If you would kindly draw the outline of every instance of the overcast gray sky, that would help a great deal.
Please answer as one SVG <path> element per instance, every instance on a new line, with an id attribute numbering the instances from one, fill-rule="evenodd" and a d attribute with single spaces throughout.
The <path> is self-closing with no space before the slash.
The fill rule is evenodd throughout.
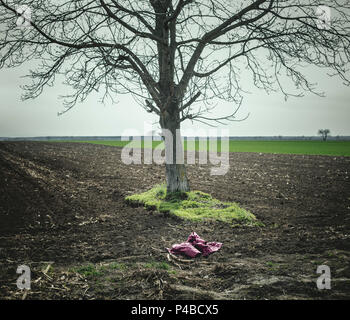
<path id="1" fill-rule="evenodd" d="M 145 121 L 152 123 L 157 122 L 157 116 L 148 113 L 134 102 L 131 96 L 127 95 L 116 97 L 117 103 L 108 102 L 104 105 L 99 102 L 99 94 L 95 93 L 82 103 L 77 104 L 72 110 L 61 116 L 56 114 L 64 109 L 63 102 L 58 96 L 69 93 L 69 88 L 61 84 L 62 81 L 56 81 L 55 85 L 46 89 L 41 96 L 34 100 L 21 101 L 20 97 L 23 92 L 19 86 L 31 80 L 20 78 L 28 73 L 29 68 L 35 66 L 34 61 L 15 69 L 0 69 L 0 137 L 53 136 L 107 136 L 122 135 L 126 129 L 137 129 L 142 135 Z M 256 89 L 249 78 L 241 74 L 243 89 L 252 93 L 246 94 L 238 114 L 238 118 L 243 118 L 250 114 L 246 120 L 239 122 L 233 122 L 226 126 L 217 127 L 228 129 L 231 136 L 308 136 L 317 134 L 318 129 L 330 128 L 332 135 L 350 135 L 349 121 L 350 117 L 350 88 L 343 85 L 339 78 L 326 76 L 326 70 L 321 70 L 314 68 L 303 68 L 304 73 L 311 82 L 317 82 L 319 91 L 325 91 L 326 97 L 320 97 L 309 93 L 301 98 L 291 98 L 286 102 L 282 94 L 276 93 L 268 95 L 263 91 Z M 234 108 L 232 104 L 217 100 L 218 104 L 217 113 L 211 116 L 220 116 L 230 114 Z M 197 122 L 193 124 L 188 120 L 182 124 L 182 128 L 204 129 L 208 131 L 209 127 Z"/>
<path id="2" fill-rule="evenodd" d="M 130 96 L 119 96 L 117 104 L 108 103 L 104 105 L 99 103 L 99 94 L 91 95 L 85 102 L 77 105 L 70 111 L 61 116 L 56 114 L 64 109 L 59 95 L 64 94 L 69 89 L 58 81 L 54 87 L 47 88 L 41 96 L 35 100 L 21 101 L 20 97 L 23 92 L 19 86 L 29 80 L 20 77 L 28 73 L 28 65 L 13 69 L 0 69 L 0 137 L 56 136 L 104 136 L 122 135 L 125 129 L 136 129 L 143 133 L 144 121 L 151 122 L 157 122 L 156 116 L 149 114 L 136 104 Z M 230 136 L 271 136 L 282 135 L 287 136 L 316 135 L 319 128 L 329 128 L 332 135 L 350 135 L 350 88 L 343 85 L 338 78 L 327 76 L 324 70 L 308 69 L 306 73 L 312 81 L 317 81 L 319 90 L 326 92 L 326 97 L 319 97 L 308 93 L 302 98 L 291 98 L 286 102 L 281 94 L 277 93 L 268 95 L 263 91 L 249 87 L 249 83 L 244 85 L 253 93 L 245 95 L 238 117 L 244 118 L 249 112 L 250 116 L 244 121 L 231 123 L 227 126 L 217 127 L 229 129 Z M 203 129 L 208 131 L 209 127 L 199 123 L 192 123 L 188 121 L 183 123 L 183 128 Z M 230 103 L 220 102 L 218 110 L 229 113 L 233 107 Z"/>

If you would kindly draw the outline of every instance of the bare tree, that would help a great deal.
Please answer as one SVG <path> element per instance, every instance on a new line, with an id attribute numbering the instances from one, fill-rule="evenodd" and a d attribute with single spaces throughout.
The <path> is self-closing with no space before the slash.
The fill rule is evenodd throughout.
<path id="1" fill-rule="evenodd" d="M 329 134 L 330 134 L 330 130 L 328 129 L 320 129 L 318 132 L 318 134 L 322 136 L 322 140 L 325 141 L 326 141 Z"/>
<path id="2" fill-rule="evenodd" d="M 25 0 L 20 3 L 30 8 L 32 15 L 30 19 L 16 8 L 17 2 L 13 0 L 0 0 L 0 67 L 16 67 L 29 60 L 40 60 L 41 64 L 29 74 L 33 82 L 25 87 L 24 99 L 37 97 L 43 90 L 45 86 L 52 85 L 59 74 L 64 75 L 67 82 L 75 91 L 65 99 L 65 113 L 79 101 L 83 101 L 94 90 L 104 93 L 103 98 L 109 97 L 113 98 L 118 94 L 131 93 L 143 108 L 158 115 L 161 128 L 169 130 L 176 138 L 176 131 L 184 120 L 204 122 L 234 120 L 244 92 L 240 76 L 243 68 L 251 73 L 254 85 L 268 92 L 279 90 L 286 96 L 301 96 L 307 91 L 319 94 L 303 73 L 304 65 L 312 65 L 327 69 L 339 77 L 348 85 L 347 70 L 350 40 L 349 17 L 350 4 L 348 0 L 328 0 L 327 5 L 332 11 L 332 21 L 321 21 L 320 9 L 323 2 L 318 0 L 223 0 L 219 1 L 205 0 L 74 0 Z M 173 163 L 166 163 L 167 188 L 169 192 L 189 190 L 185 166 L 177 162 L 176 143 L 172 144 Z M 217 98 L 232 102 L 234 106 L 232 113 L 225 116 L 212 116 Z M 297 91 L 287 93 L 284 81 L 286 75 L 294 83 Z M 30 27 L 17 26 L 23 22 L 30 23 Z M 166 144 L 166 153 L 172 150 Z"/>

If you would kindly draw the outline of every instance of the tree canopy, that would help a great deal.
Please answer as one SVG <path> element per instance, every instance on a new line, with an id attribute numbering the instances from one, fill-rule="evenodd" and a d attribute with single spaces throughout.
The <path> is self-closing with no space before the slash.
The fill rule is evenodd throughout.
<path id="1" fill-rule="evenodd" d="M 30 73 L 33 83 L 26 86 L 24 98 L 32 98 L 38 96 L 46 85 L 52 85 L 57 74 L 63 74 L 68 85 L 72 86 L 74 94 L 66 98 L 66 108 L 71 108 L 78 101 L 82 101 L 94 90 L 103 91 L 105 95 L 115 98 L 116 94 L 131 93 L 146 110 L 159 114 L 164 110 L 170 97 L 180 104 L 181 120 L 190 119 L 207 120 L 204 115 L 213 99 L 219 98 L 239 104 L 243 94 L 240 82 L 240 68 L 245 68 L 251 72 L 256 86 L 269 92 L 278 89 L 287 94 L 280 79 L 285 74 L 292 78 L 301 95 L 303 91 L 314 91 L 314 87 L 302 72 L 303 63 L 328 68 L 349 84 L 346 65 L 349 61 L 349 42 L 350 38 L 349 21 L 349 1 L 326 1 L 332 13 L 331 23 L 320 24 L 319 10 L 324 2 L 316 0 L 201 1 L 187 0 L 142 0 L 138 1 L 94 0 L 62 1 L 42 0 L 31 0 L 21 1 L 21 6 L 26 5 L 31 10 L 30 27 L 18 27 L 16 23 L 20 14 L 16 11 L 17 1 L 0 0 L 0 18 L 1 31 L 0 42 L 0 66 L 14 67 L 32 59 L 39 59 L 38 67 Z M 199 107 L 195 111 L 191 108 L 195 101 Z"/>

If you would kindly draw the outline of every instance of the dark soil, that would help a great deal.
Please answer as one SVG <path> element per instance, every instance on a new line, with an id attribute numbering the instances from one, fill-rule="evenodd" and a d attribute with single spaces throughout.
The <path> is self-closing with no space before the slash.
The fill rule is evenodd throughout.
<path id="1" fill-rule="evenodd" d="M 143 209 L 128 206 L 124 200 L 125 196 L 148 189 L 165 180 L 163 166 L 151 165 L 126 165 L 121 162 L 121 148 L 79 143 L 13 142 L 1 142 L 0 150 L 0 299 L 233 299 L 350 299 L 350 157 L 312 156 L 247 153 L 231 153 L 229 172 L 223 176 L 210 176 L 210 166 L 188 165 L 188 173 L 192 188 L 206 192 L 223 201 L 234 201 L 252 212 L 265 226 L 232 226 L 217 222 L 194 223 Z M 167 256 L 166 248 L 176 243 L 183 242 L 193 230 L 208 241 L 218 241 L 223 243 L 222 249 L 207 258 L 198 258 L 192 261 L 183 261 Z M 16 268 L 24 264 L 30 266 L 32 282 L 30 291 L 20 291 L 16 285 Z M 331 289 L 319 290 L 315 283 L 320 275 L 316 273 L 318 265 L 328 265 L 331 271 Z M 91 274 L 78 269 L 90 263 L 96 272 Z"/>

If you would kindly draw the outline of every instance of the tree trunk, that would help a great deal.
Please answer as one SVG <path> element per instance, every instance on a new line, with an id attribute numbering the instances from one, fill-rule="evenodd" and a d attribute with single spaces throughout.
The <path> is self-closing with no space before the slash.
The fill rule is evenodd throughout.
<path id="1" fill-rule="evenodd" d="M 166 172 L 167 188 L 167 192 L 168 194 L 174 192 L 184 192 L 189 191 L 189 185 L 187 177 L 186 168 L 184 164 L 166 164 Z"/>
<path id="2" fill-rule="evenodd" d="M 182 141 L 180 131 L 180 123 L 177 115 L 170 115 L 167 111 L 165 115 L 161 116 L 160 120 L 160 124 L 162 129 L 164 142 L 165 146 L 166 162 L 165 166 L 166 166 L 167 193 L 183 192 L 189 191 L 189 184 L 187 176 L 186 168 L 184 162 L 184 154 Z"/>

